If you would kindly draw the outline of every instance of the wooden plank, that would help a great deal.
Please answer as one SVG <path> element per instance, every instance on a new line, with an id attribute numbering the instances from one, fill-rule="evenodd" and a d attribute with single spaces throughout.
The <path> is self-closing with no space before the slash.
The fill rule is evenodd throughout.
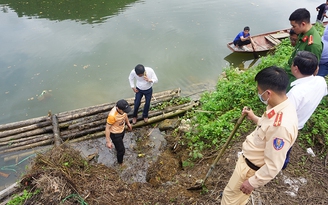
<path id="1" fill-rule="evenodd" d="M 281 33 L 270 34 L 273 38 L 280 39 L 289 37 L 289 33 L 285 32 L 281 32 Z"/>
<path id="2" fill-rule="evenodd" d="M 273 44 L 275 45 L 280 44 L 273 39 L 273 38 L 268 35 L 264 37 Z"/>

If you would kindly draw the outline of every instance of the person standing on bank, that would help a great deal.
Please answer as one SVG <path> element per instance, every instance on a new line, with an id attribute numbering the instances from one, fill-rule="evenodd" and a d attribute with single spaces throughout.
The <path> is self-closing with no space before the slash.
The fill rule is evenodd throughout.
<path id="1" fill-rule="evenodd" d="M 299 51 L 295 56 L 291 70 L 293 74 L 297 79 L 291 83 L 291 88 L 287 95 L 288 98 L 295 107 L 298 117 L 298 129 L 301 130 L 304 126 L 315 110 L 323 98 L 323 97 L 327 95 L 327 84 L 325 80 L 322 76 L 315 75 L 318 68 L 318 61 L 316 57 L 313 53 L 306 51 Z"/>
<path id="2" fill-rule="evenodd" d="M 321 58 L 319 64 L 319 70 L 317 74 L 319 76 L 325 77 L 328 73 L 328 26 L 326 26 L 322 37 L 323 46 L 323 50 L 321 56 Z"/>
<path id="3" fill-rule="evenodd" d="M 291 104 L 286 95 L 286 91 L 289 81 L 287 73 L 283 69 L 273 66 L 259 71 L 255 77 L 257 84 L 258 95 L 261 101 L 267 105 L 266 110 L 261 117 L 256 116 L 252 110 L 243 109 L 242 113 L 247 114 L 247 118 L 257 124 L 256 129 L 249 135 L 246 138 L 242 145 L 242 154 L 238 160 L 234 171 L 228 183 L 223 192 L 221 205 L 245 205 L 248 201 L 249 197 L 253 190 L 266 184 L 276 177 L 284 165 L 286 154 L 297 138 L 298 131 L 297 127 L 298 125 L 297 114 L 294 106 Z"/>
<path id="4" fill-rule="evenodd" d="M 239 48 L 242 48 L 242 46 L 247 45 L 251 43 L 254 48 L 255 48 L 255 46 L 250 36 L 250 28 L 247 26 L 243 28 L 245 29 L 239 33 L 238 33 L 233 42 L 235 46 L 239 45 Z"/>
<path id="5" fill-rule="evenodd" d="M 131 131 L 132 127 L 129 121 L 127 114 L 131 111 L 131 107 L 129 106 L 128 102 L 122 99 L 117 102 L 116 106 L 114 106 L 108 115 L 107 120 L 105 131 L 106 141 L 106 146 L 111 149 L 114 143 L 114 145 L 117 152 L 117 160 L 118 164 L 122 165 L 123 163 L 123 157 L 125 153 L 125 147 L 123 141 L 123 140 L 125 133 L 125 125 L 127 125 L 129 131 Z"/>
<path id="6" fill-rule="evenodd" d="M 132 89 L 135 93 L 134 108 L 132 123 L 135 124 L 137 121 L 138 116 L 138 112 L 141 102 L 142 97 L 145 96 L 145 103 L 142 116 L 144 120 L 144 122 L 148 123 L 148 114 L 150 106 L 151 99 L 153 91 L 152 87 L 154 83 L 158 83 L 158 79 L 153 69 L 149 67 L 145 67 L 141 64 L 138 64 L 130 73 L 129 78 L 129 82 Z M 135 84 L 135 80 L 136 82 L 136 87 Z"/>
<path id="7" fill-rule="evenodd" d="M 292 28 L 298 36 L 298 40 L 296 44 L 295 48 L 290 57 L 287 64 L 284 67 L 289 76 L 290 83 L 297 79 L 295 77 L 291 72 L 291 67 L 295 56 L 298 51 L 307 51 L 311 52 L 316 55 L 316 56 L 319 62 L 320 61 L 323 45 L 321 41 L 321 37 L 316 29 L 311 25 L 310 20 L 310 12 L 304 8 L 299 8 L 292 13 L 289 18 L 290 23 L 292 27 Z M 288 85 L 288 91 L 290 87 Z"/>
<path id="8" fill-rule="evenodd" d="M 327 3 L 324 3 L 320 5 L 316 8 L 316 11 L 318 11 L 317 19 L 316 22 L 321 23 L 323 22 L 325 16 L 327 18 L 326 12 L 328 8 L 328 0 L 325 2 Z"/>

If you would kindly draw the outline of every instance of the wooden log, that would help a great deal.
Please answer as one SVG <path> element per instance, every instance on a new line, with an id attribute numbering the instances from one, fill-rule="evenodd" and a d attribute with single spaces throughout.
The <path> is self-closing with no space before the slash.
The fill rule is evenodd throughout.
<path id="1" fill-rule="evenodd" d="M 49 135 L 43 135 L 37 138 L 32 139 L 17 143 L 13 143 L 8 146 L 4 146 L 0 147 L 0 151 L 8 149 L 11 149 L 15 147 L 20 147 L 31 144 L 46 140 L 51 139 L 53 139 L 53 135 L 51 134 L 47 134 Z"/>
<path id="2" fill-rule="evenodd" d="M 78 119 L 76 120 L 65 122 L 64 124 L 60 124 L 60 127 L 61 129 L 65 127 L 65 128 L 70 129 L 74 129 L 82 125 L 94 122 L 101 120 L 105 120 L 107 117 L 108 112 L 104 113 L 99 113 L 95 115 L 83 118 Z"/>
<path id="3" fill-rule="evenodd" d="M 60 136 L 60 132 L 58 124 L 58 120 L 56 115 L 52 115 L 52 122 L 53 134 L 54 138 L 55 146 L 59 146 L 62 142 L 62 140 Z"/>
<path id="4" fill-rule="evenodd" d="M 2 142 L 0 142 L 0 147 L 3 146 L 9 146 L 10 144 L 17 143 L 24 141 L 29 140 L 40 137 L 39 135 L 34 135 L 36 136 L 25 137 L 27 138 L 21 138 L 13 140 Z"/>
<path id="5" fill-rule="evenodd" d="M 26 120 L 22 121 L 16 122 L 0 125 L 0 131 L 9 130 L 9 129 L 13 129 L 26 126 L 33 125 L 33 124 L 47 121 L 50 118 L 46 116 L 42 116 L 44 117 L 40 117 Z"/>
<path id="6" fill-rule="evenodd" d="M 98 132 L 91 134 L 86 135 L 79 138 L 77 138 L 67 141 L 70 143 L 74 143 L 83 141 L 97 138 L 101 137 L 105 137 L 105 135 L 104 131 L 100 131 L 102 132 Z"/>
<path id="7" fill-rule="evenodd" d="M 112 105 L 108 106 L 110 105 L 106 104 L 102 106 L 93 107 L 79 112 L 74 111 L 74 112 L 67 114 L 68 113 L 62 114 L 63 113 L 58 114 L 58 119 L 59 123 L 65 122 L 68 121 L 75 119 L 83 118 L 84 117 L 94 115 L 99 113 L 108 112 L 116 105 L 116 103 L 112 103 Z M 177 96 L 177 93 L 174 93 L 159 97 L 152 103 L 154 104 L 162 102 L 167 101 L 173 98 L 173 96 Z M 143 107 L 144 103 L 144 101 L 143 99 L 140 107 Z M 133 105 L 134 105 L 134 102 L 132 101 L 128 104 Z"/>
<path id="8" fill-rule="evenodd" d="M 39 142 L 34 143 L 22 146 L 8 149 L 4 150 L 2 150 L 1 149 L 0 154 L 2 154 L 10 152 L 22 150 L 29 149 L 39 146 L 47 145 L 52 143 L 53 142 L 53 138 Z"/>
<path id="9" fill-rule="evenodd" d="M 90 129 L 84 130 L 80 132 L 76 132 L 64 135 L 62 133 L 62 138 L 65 142 L 65 140 L 69 140 L 74 138 L 78 138 L 85 135 L 92 134 L 96 132 L 103 131 L 105 130 L 105 124 L 102 124 L 102 125 Z"/>
<path id="10" fill-rule="evenodd" d="M 107 103 L 99 105 L 89 107 L 85 108 L 78 109 L 66 112 L 59 113 L 57 116 L 60 123 L 62 121 L 61 118 L 64 118 L 69 116 L 78 114 L 83 113 L 88 113 L 91 115 L 99 112 L 100 111 L 108 111 L 117 104 L 116 103 L 116 102 L 112 103 Z M 158 99 L 156 98 L 160 99 L 165 97 L 174 96 L 178 97 L 179 96 L 181 91 L 180 88 L 172 90 L 166 91 L 165 91 L 157 93 L 153 93 L 153 98 Z M 130 105 L 134 105 L 134 98 L 128 98 L 130 99 L 126 99 Z M 144 102 L 144 98 L 143 97 L 142 102 Z"/>
<path id="11" fill-rule="evenodd" d="M 96 114 L 87 116 L 86 113 L 82 113 L 64 117 L 65 118 L 58 119 L 60 123 L 59 125 L 60 129 L 70 128 L 69 129 L 79 126 L 79 122 L 84 123 L 87 121 L 91 120 L 92 121 L 98 119 L 98 120 L 105 119 L 106 119 L 107 115 L 110 110 L 104 111 L 105 110 L 101 110 L 101 112 L 93 112 Z M 156 105 L 172 99 L 174 96 L 173 97 L 172 95 L 167 97 L 161 98 L 152 103 L 154 105 Z M 142 103 L 139 109 L 139 112 L 142 112 L 144 104 L 145 103 Z M 128 115 L 131 116 L 132 116 L 132 114 Z M 73 125 L 73 124 L 77 124 L 78 125 Z"/>
<path id="12" fill-rule="evenodd" d="M 0 192 L 0 199 L 1 201 L 13 193 L 18 189 L 19 185 L 18 181 L 17 183 L 16 181 L 15 183 L 11 185 L 5 189 L 1 191 Z"/>
<path id="13" fill-rule="evenodd" d="M 34 124 L 22 127 L 12 129 L 0 132 L 0 138 L 6 137 L 8 136 L 17 134 L 30 131 L 36 129 L 41 128 L 46 126 L 51 125 L 51 121 L 50 120 L 46 120 L 48 121 L 35 123 Z"/>
<path id="14" fill-rule="evenodd" d="M 198 101 L 193 103 L 188 103 L 188 105 L 183 107 L 183 106 L 179 108 L 181 109 L 175 110 L 170 112 L 153 118 L 149 118 L 149 119 L 148 123 L 146 123 L 143 121 L 138 122 L 134 125 L 131 126 L 134 128 L 135 128 L 143 126 L 147 124 L 150 124 L 163 120 L 167 118 L 173 117 L 177 115 L 179 115 L 193 108 L 194 107 L 199 105 Z M 105 135 L 104 131 L 100 131 L 102 132 L 98 132 L 91 134 L 86 135 L 82 137 L 67 141 L 70 143 L 79 142 L 81 141 L 93 139 L 101 137 L 105 137 Z"/>
<path id="15" fill-rule="evenodd" d="M 133 128 L 135 128 L 143 126 L 150 124 L 157 123 L 155 122 L 161 121 L 167 118 L 169 118 L 182 114 L 191 109 L 194 107 L 199 105 L 199 102 L 195 102 L 185 107 L 166 113 L 163 114 L 149 119 L 147 123 L 143 121 L 140 121 L 133 125 Z"/>
<path id="16" fill-rule="evenodd" d="M 59 123 L 68 121 L 73 119 L 77 119 L 79 118 L 88 116 L 96 114 L 102 112 L 107 112 L 111 110 L 113 106 L 109 106 L 107 107 L 101 107 L 96 109 L 83 111 L 75 113 L 69 114 L 62 115 L 64 114 L 58 114 L 58 119 Z"/>
<path id="17" fill-rule="evenodd" d="M 87 123 L 79 124 L 72 126 L 72 129 L 68 129 L 62 131 L 62 136 L 69 135 L 69 134 L 72 135 L 75 133 L 77 136 L 81 130 L 90 129 L 94 127 L 97 127 L 101 125 L 105 125 L 106 123 L 106 118 L 104 117 L 96 121 L 91 121 L 93 122 Z M 158 115 L 162 115 L 163 113 L 172 111 L 177 110 L 181 108 L 185 107 L 191 104 L 192 103 L 186 103 L 186 104 L 170 107 L 163 110 L 155 111 L 150 111 L 149 114 L 149 118 L 151 118 Z M 69 127 L 70 128 L 71 128 L 71 126 Z"/>
<path id="18" fill-rule="evenodd" d="M 41 128 L 36 129 L 31 131 L 18 134 L 9 136 L 2 138 L 0 138 L 0 142 L 9 142 L 11 140 L 22 138 L 34 136 L 39 134 L 43 134 L 52 133 L 52 126 L 50 126 L 52 125 Z"/>
<path id="19" fill-rule="evenodd" d="M 86 139 L 90 139 L 98 137 L 104 136 L 104 132 L 105 126 L 104 124 L 97 127 L 82 131 L 83 132 L 76 133 L 72 133 L 68 135 L 64 136 L 62 136 L 63 140 L 67 140 L 75 142 L 76 141 L 81 141 Z M 134 128 L 140 127 L 145 125 L 150 124 L 172 117 L 179 115 L 191 109 L 199 104 L 198 102 L 191 102 L 193 103 L 188 103 L 188 105 L 183 107 L 180 107 L 180 109 L 161 114 L 152 118 L 149 118 L 149 120 L 146 124 L 144 121 L 137 122 L 133 127 Z M 0 151 L 0 154 L 12 151 L 15 151 L 33 147 L 51 143 L 54 140 L 50 139 L 46 140 L 41 141 L 43 142 L 34 143 L 17 147 Z M 77 140 L 72 141 L 73 138 Z"/>

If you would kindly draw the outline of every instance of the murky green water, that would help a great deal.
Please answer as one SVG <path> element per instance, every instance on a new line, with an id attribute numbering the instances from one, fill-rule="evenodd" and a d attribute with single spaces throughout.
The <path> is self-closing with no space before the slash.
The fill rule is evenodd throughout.
<path id="1" fill-rule="evenodd" d="M 242 64 L 246 67 L 251 64 L 253 56 L 232 54 L 226 46 L 245 25 L 251 26 L 251 34 L 257 34 L 289 27 L 288 18 L 291 12 L 300 7 L 306 7 L 311 13 L 313 23 L 316 13 L 315 8 L 323 2 L 316 0 L 267 1 L 257 0 L 252 1 L 194 0 L 150 0 L 138 1 L 126 0 L 116 1 L 90 0 L 86 1 L 78 0 L 38 1 L 0 0 L 0 100 L 0 124 L 22 120 L 46 115 L 50 110 L 55 113 L 108 102 L 112 102 L 121 98 L 134 97 L 128 82 L 128 75 L 137 63 L 141 63 L 154 69 L 160 81 L 154 87 L 155 92 L 181 87 L 182 92 L 193 92 L 193 84 L 206 84 L 214 86 L 223 68 L 232 63 L 236 65 Z M 15 164 L 14 159 L 5 162 L 1 161 L 0 166 Z M 39 97 L 44 90 L 48 91 L 50 95 Z M 24 170 L 24 163 L 20 168 Z"/>

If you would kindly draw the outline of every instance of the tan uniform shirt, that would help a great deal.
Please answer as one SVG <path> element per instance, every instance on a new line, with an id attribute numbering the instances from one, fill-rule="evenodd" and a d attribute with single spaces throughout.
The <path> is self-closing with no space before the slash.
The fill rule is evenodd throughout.
<path id="1" fill-rule="evenodd" d="M 114 134 L 122 133 L 124 131 L 125 125 L 125 121 L 127 117 L 127 114 L 125 113 L 121 114 L 117 112 L 116 106 L 112 108 L 112 109 L 109 113 L 107 119 L 107 123 L 112 126 L 110 126 L 110 133 L 116 133 Z"/>
<path id="2" fill-rule="evenodd" d="M 298 132 L 298 123 L 297 114 L 294 106 L 287 99 L 285 101 L 271 109 L 266 111 L 258 121 L 258 127 L 249 135 L 248 135 L 242 146 L 243 153 L 246 158 L 254 164 L 261 168 L 255 172 L 255 175 L 249 178 L 249 182 L 255 189 L 266 184 L 276 176 L 282 168 L 286 157 L 287 152 L 296 140 Z"/>

